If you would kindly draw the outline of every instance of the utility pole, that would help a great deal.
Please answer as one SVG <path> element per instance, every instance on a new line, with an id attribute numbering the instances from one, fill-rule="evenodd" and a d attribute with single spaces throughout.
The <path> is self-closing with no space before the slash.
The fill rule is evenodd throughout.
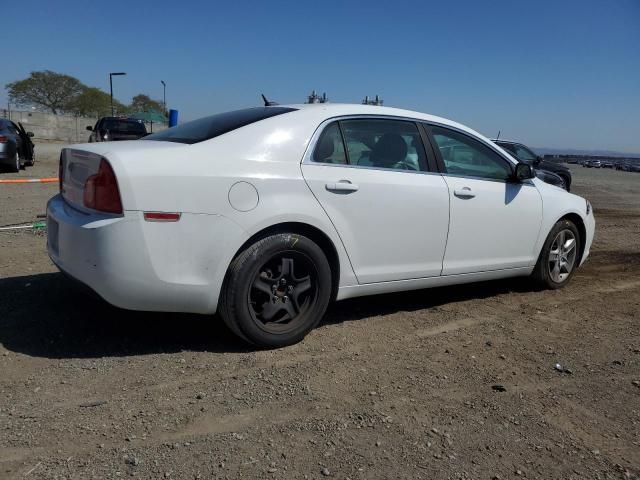
<path id="1" fill-rule="evenodd" d="M 126 75 L 126 73 L 124 72 L 111 72 L 113 73 L 109 73 L 110 88 L 111 106 L 111 116 L 114 116 L 113 95 L 112 77 L 115 76 L 119 76 Z"/>
<path id="2" fill-rule="evenodd" d="M 163 86 L 163 104 L 164 110 L 163 115 L 166 115 L 167 110 L 166 99 L 166 83 L 162 80 L 161 79 L 161 83 Z"/>

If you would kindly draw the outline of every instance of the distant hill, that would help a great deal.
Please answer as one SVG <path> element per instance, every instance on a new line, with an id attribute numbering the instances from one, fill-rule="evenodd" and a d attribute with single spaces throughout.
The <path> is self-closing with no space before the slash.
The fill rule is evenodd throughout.
<path id="1" fill-rule="evenodd" d="M 640 154 L 623 153 L 614 151 L 602 150 L 590 150 L 568 149 L 552 148 L 532 147 L 538 154 L 543 155 L 549 154 L 552 155 L 573 155 L 596 156 L 616 157 L 631 158 L 640 158 Z"/>

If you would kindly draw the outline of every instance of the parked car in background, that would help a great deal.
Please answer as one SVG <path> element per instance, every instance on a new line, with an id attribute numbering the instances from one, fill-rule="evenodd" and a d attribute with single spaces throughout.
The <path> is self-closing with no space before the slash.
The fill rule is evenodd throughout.
<path id="1" fill-rule="evenodd" d="M 559 175 L 550 171 L 538 169 L 536 167 L 535 172 L 535 176 L 545 182 L 556 186 L 568 191 L 564 179 Z"/>
<path id="2" fill-rule="evenodd" d="M 640 172 L 640 159 L 636 161 L 630 160 L 622 160 L 615 163 L 615 169 L 617 170 L 631 172 Z"/>
<path id="3" fill-rule="evenodd" d="M 17 172 L 24 166 L 33 166 L 35 162 L 35 149 L 32 141 L 33 133 L 26 131 L 21 123 L 16 123 L 8 119 L 0 118 L 0 164 L 13 172 Z"/>
<path id="4" fill-rule="evenodd" d="M 629 164 L 625 161 L 617 161 L 615 165 L 615 169 L 618 170 L 625 171 L 629 171 Z"/>
<path id="5" fill-rule="evenodd" d="M 119 117 L 103 117 L 97 121 L 96 126 L 87 126 L 86 129 L 92 132 L 89 138 L 89 143 L 125 140 L 137 140 L 147 135 L 146 127 L 141 120 Z"/>
<path id="6" fill-rule="evenodd" d="M 572 177 L 570 169 L 558 163 L 546 160 L 536 154 L 528 147 L 520 143 L 506 140 L 493 139 L 491 140 L 517 159 L 522 162 L 532 165 L 536 171 L 540 170 L 550 172 L 555 174 L 561 178 L 564 184 L 564 189 L 570 192 Z M 545 176 L 552 183 L 557 180 L 552 176 Z"/>
<path id="7" fill-rule="evenodd" d="M 592 168 L 601 168 L 602 164 L 600 160 L 587 160 L 583 163 L 583 167 Z"/>
<path id="8" fill-rule="evenodd" d="M 320 322 L 330 301 L 375 294 L 527 275 L 543 287 L 555 289 L 565 286 L 589 254 L 596 224 L 589 201 L 536 179 L 532 165 L 515 160 L 489 140 L 461 124 L 422 113 L 371 105 L 313 104 L 251 108 L 214 115 L 155 133 L 139 141 L 81 145 L 63 148 L 60 159 L 60 193 L 47 202 L 48 252 L 56 266 L 115 305 L 126 309 L 219 314 L 235 334 L 260 347 L 278 347 L 298 342 Z"/>
<path id="9" fill-rule="evenodd" d="M 602 161 L 601 163 L 601 167 L 604 168 L 614 168 L 614 163 L 611 161 Z"/>

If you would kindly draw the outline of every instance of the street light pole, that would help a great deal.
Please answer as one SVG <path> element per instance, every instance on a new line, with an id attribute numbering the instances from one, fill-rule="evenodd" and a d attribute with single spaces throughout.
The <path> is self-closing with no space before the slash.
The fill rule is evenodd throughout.
<path id="1" fill-rule="evenodd" d="M 163 102 L 164 110 L 163 114 L 166 114 L 167 109 L 166 102 L 166 83 L 162 80 L 161 79 L 161 83 L 163 86 Z"/>
<path id="2" fill-rule="evenodd" d="M 119 76 L 126 75 L 126 73 L 124 72 L 111 72 L 113 73 L 109 73 L 110 87 L 111 108 L 111 116 L 114 116 L 113 95 L 112 76 Z"/>

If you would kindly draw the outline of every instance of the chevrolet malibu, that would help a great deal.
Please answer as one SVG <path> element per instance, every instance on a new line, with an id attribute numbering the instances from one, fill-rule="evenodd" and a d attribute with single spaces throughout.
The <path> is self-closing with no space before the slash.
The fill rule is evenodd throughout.
<path id="1" fill-rule="evenodd" d="M 300 341 L 322 318 L 330 300 L 527 275 L 551 290 L 565 286 L 588 255 L 596 226 L 589 201 L 536 179 L 531 165 L 520 163 L 498 146 L 467 127 L 439 117 L 384 106 L 317 104 L 250 108 L 210 116 L 132 141 L 76 145 L 62 150 L 60 161 L 60 193 L 48 201 L 48 254 L 61 271 L 90 287 L 107 301 L 124 309 L 211 314 L 217 312 L 235 334 L 260 347 L 279 347 Z"/>

